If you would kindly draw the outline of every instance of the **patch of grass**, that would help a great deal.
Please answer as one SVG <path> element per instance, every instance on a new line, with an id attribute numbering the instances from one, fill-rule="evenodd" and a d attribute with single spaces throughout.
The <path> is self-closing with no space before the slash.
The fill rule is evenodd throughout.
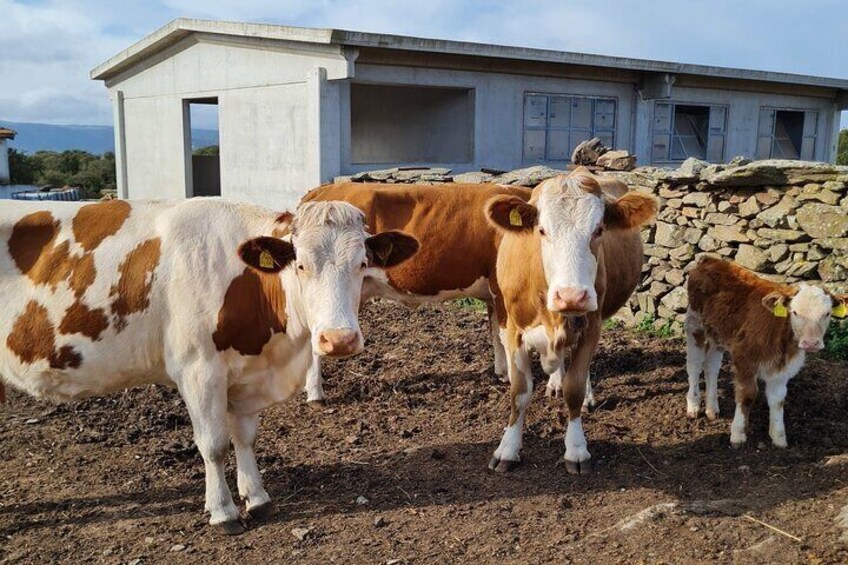
<path id="1" fill-rule="evenodd" d="M 609 318 L 603 322 L 603 330 L 613 330 L 621 328 L 625 325 L 620 319 L 613 318 Z"/>
<path id="2" fill-rule="evenodd" d="M 845 321 L 832 319 L 825 338 L 826 347 L 824 355 L 829 358 L 843 361 L 848 360 L 848 321 Z"/>
<path id="3" fill-rule="evenodd" d="M 680 333 L 675 331 L 675 327 L 676 321 L 668 320 L 661 326 L 655 328 L 655 323 L 657 319 L 654 314 L 649 314 L 644 316 L 637 326 L 635 327 L 636 331 L 653 337 L 668 338 L 677 338 Z"/>
<path id="4" fill-rule="evenodd" d="M 460 308 L 465 308 L 470 309 L 476 311 L 480 311 L 485 312 L 487 309 L 486 303 L 478 299 L 471 298 L 465 297 L 467 298 L 461 298 L 454 301 Z"/>

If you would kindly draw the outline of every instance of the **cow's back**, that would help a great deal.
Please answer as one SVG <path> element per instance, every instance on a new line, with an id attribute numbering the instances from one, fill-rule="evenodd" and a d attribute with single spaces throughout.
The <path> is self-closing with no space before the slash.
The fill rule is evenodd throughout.
<path id="1" fill-rule="evenodd" d="M 65 399 L 100 394 L 148 382 L 167 382 L 164 345 L 167 340 L 175 348 L 191 348 L 191 340 L 214 329 L 216 308 L 229 281 L 243 268 L 234 252 L 250 224 L 256 222 L 258 212 L 243 206 L 219 201 L 149 202 L 116 200 L 96 203 L 6 203 L 0 212 L 0 293 L 4 300 L 0 315 L 0 375 L 33 395 Z"/>
<path id="2" fill-rule="evenodd" d="M 467 289 L 479 284 L 480 280 L 494 278 L 500 235 L 488 223 L 484 213 L 486 202 L 495 195 L 509 194 L 529 199 L 530 191 L 524 188 L 485 184 L 399 185 L 371 183 L 339 183 L 320 187 L 307 194 L 304 200 L 344 200 L 363 210 L 372 233 L 395 229 L 400 229 L 416 237 L 421 243 L 420 251 L 411 259 L 387 271 L 388 280 L 392 287 L 403 292 L 423 296 L 435 296 L 442 292 Z"/>

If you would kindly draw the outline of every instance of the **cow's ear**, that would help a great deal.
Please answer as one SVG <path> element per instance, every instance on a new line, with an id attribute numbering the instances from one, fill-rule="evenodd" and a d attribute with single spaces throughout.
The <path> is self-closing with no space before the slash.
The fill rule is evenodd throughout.
<path id="1" fill-rule="evenodd" d="M 762 298 L 762 305 L 776 317 L 788 317 L 788 310 L 786 306 L 789 297 L 780 292 L 771 292 Z"/>
<path id="2" fill-rule="evenodd" d="M 623 230 L 638 228 L 653 220 L 658 212 L 658 202 L 655 197 L 637 192 L 630 192 L 615 200 L 606 202 L 604 218 L 604 223 L 607 228 Z"/>
<path id="3" fill-rule="evenodd" d="M 389 268 L 395 266 L 412 257 L 418 250 L 420 246 L 419 242 L 416 238 L 401 231 L 391 230 L 367 238 L 365 242 L 367 257 L 371 266 L 382 268 Z"/>
<path id="4" fill-rule="evenodd" d="M 832 316 L 835 318 L 842 319 L 848 317 L 848 294 L 831 294 L 832 304 Z"/>
<path id="5" fill-rule="evenodd" d="M 495 227 L 501 230 L 515 232 L 530 231 L 538 224 L 538 209 L 517 196 L 500 195 L 492 198 L 487 202 L 485 211 L 489 222 Z"/>
<path id="6" fill-rule="evenodd" d="M 238 250 L 238 255 L 243 262 L 255 270 L 266 273 L 277 273 L 284 269 L 289 263 L 295 259 L 295 249 L 291 243 L 277 238 L 264 236 L 248 240 L 241 244 Z"/>

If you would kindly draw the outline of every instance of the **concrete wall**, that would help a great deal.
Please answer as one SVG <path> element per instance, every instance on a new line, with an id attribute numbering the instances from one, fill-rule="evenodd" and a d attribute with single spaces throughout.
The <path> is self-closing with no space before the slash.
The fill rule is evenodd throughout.
<path id="1" fill-rule="evenodd" d="M 120 195 L 131 198 L 182 198 L 191 192 L 191 164 L 187 101 L 199 98 L 218 98 L 222 196 L 256 203 L 279 209 L 295 205 L 304 191 L 320 183 L 322 164 L 321 137 L 322 100 L 333 102 L 334 90 L 322 91 L 328 80 L 346 77 L 350 64 L 338 46 L 317 46 L 297 51 L 284 45 L 246 39 L 224 41 L 213 35 L 184 40 L 151 59 L 140 68 L 131 69 L 108 82 L 115 110 L 119 185 L 123 184 Z M 335 160 L 327 156 L 331 168 L 338 169 L 337 147 Z M 337 109 L 326 103 L 328 115 L 339 115 Z"/>
<path id="2" fill-rule="evenodd" d="M 7 139 L 0 139 L 0 184 L 8 184 L 10 181 L 10 171 L 8 157 Z"/>
<path id="3" fill-rule="evenodd" d="M 618 111 L 616 129 L 616 146 L 629 148 L 632 132 L 632 110 L 635 94 L 633 85 L 628 83 L 604 82 L 494 73 L 362 64 L 356 66 L 355 83 L 368 84 L 422 85 L 473 89 L 474 109 L 474 156 L 469 162 L 399 162 L 394 165 L 412 165 L 445 166 L 460 170 L 475 170 L 485 166 L 507 170 L 529 163 L 523 163 L 523 124 L 525 92 L 607 97 L 616 99 Z M 344 83 L 340 87 L 341 121 L 341 175 L 373 169 L 373 165 L 353 163 L 351 147 L 350 86 Z"/>
<path id="4" fill-rule="evenodd" d="M 833 147 L 834 103 L 828 99 L 774 94 L 695 88 L 675 87 L 671 99 L 666 101 L 677 104 L 708 105 L 726 106 L 728 110 L 727 133 L 724 159 L 725 163 L 738 154 L 750 159 L 756 158 L 759 111 L 761 107 L 819 112 L 818 128 L 814 160 L 832 162 L 835 158 Z M 636 155 L 638 164 L 651 164 L 651 138 L 653 131 L 653 124 L 655 101 L 645 101 L 637 97 L 635 110 L 637 126 L 634 147 L 627 148 Z"/>

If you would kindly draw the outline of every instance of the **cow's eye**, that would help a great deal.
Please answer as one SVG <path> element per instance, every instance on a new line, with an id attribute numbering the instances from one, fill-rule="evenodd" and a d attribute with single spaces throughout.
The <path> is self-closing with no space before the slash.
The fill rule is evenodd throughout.
<path id="1" fill-rule="evenodd" d="M 302 263 L 298 263 L 300 264 L 297 264 L 297 269 L 300 271 L 305 271 L 305 268 L 303 264 Z"/>
<path id="2" fill-rule="evenodd" d="M 363 269 L 367 268 L 368 264 L 367 265 L 367 261 L 363 261 L 360 266 Z"/>
<path id="3" fill-rule="evenodd" d="M 594 233 L 593 234 L 593 239 L 595 239 L 599 237 L 603 234 L 604 230 L 604 226 L 598 226 Z"/>
<path id="4" fill-rule="evenodd" d="M 540 236 L 544 237 L 547 235 L 545 230 L 541 227 L 540 226 L 538 232 Z"/>

